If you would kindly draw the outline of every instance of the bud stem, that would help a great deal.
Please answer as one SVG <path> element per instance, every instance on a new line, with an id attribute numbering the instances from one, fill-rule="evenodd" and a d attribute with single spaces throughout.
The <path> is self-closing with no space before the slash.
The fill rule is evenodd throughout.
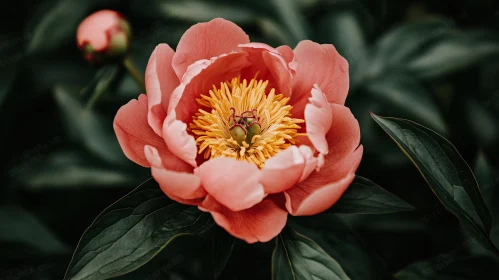
<path id="1" fill-rule="evenodd" d="M 145 85 L 143 77 L 138 71 L 131 60 L 130 57 L 125 57 L 123 60 L 123 64 L 126 69 L 128 72 L 141 88 L 144 92 L 145 94 L 146 92 Z"/>

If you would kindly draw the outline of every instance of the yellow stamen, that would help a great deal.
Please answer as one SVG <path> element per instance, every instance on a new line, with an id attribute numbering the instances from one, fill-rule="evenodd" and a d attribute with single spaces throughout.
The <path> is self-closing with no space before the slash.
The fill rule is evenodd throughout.
<path id="1" fill-rule="evenodd" d="M 263 167 L 266 160 L 279 152 L 296 143 L 296 137 L 302 135 L 297 132 L 300 128 L 299 123 L 305 123 L 302 119 L 292 118 L 290 112 L 292 106 L 288 105 L 289 97 L 285 97 L 281 94 L 276 94 L 274 89 L 266 91 L 268 81 L 252 79 L 248 84 L 245 79 L 241 82 L 239 76 L 228 82 L 221 83 L 219 89 L 214 85 L 207 95 L 202 94 L 196 101 L 203 109 L 199 109 L 197 113 L 193 116 L 193 120 L 189 127 L 196 140 L 200 154 L 204 154 L 205 159 L 220 157 L 227 157 L 249 162 L 256 164 L 259 168 Z M 250 136 L 244 141 L 238 143 L 231 135 L 231 129 L 234 124 L 233 116 L 234 112 L 239 116 L 243 113 L 250 111 L 254 112 L 243 115 L 249 119 L 249 115 L 253 114 L 259 117 L 260 130 L 258 135 Z"/>

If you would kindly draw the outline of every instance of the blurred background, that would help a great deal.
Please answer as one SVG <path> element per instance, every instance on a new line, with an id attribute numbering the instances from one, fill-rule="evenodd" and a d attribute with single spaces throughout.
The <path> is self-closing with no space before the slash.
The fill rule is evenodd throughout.
<path id="1" fill-rule="evenodd" d="M 174 49 L 185 29 L 195 23 L 221 16 L 238 24 L 249 34 L 252 41 L 264 42 L 276 47 L 284 44 L 293 47 L 302 39 L 333 44 L 349 62 L 351 85 L 347 103 L 360 123 L 365 154 L 358 173 L 399 196 L 418 209 L 409 213 L 371 216 L 340 217 L 351 227 L 335 237 L 339 252 L 337 260 L 354 279 L 487 279 L 479 274 L 498 270 L 498 262 L 465 234 L 457 220 L 442 207 L 413 165 L 369 116 L 369 112 L 413 120 L 441 133 L 453 143 L 474 171 L 494 218 L 493 241 L 499 246 L 499 5 L 495 0 L 455 1 L 361 0 L 119 0 L 2 1 L 0 13 L 0 170 L 0 279 L 61 279 L 80 237 L 96 216 L 110 204 L 151 176 L 149 172 L 124 158 L 112 128 L 113 117 L 120 106 L 142 93 L 131 77 L 119 66 L 93 67 L 82 58 L 75 41 L 77 25 L 89 14 L 100 9 L 113 9 L 122 13 L 132 25 L 131 58 L 143 74 L 152 49 L 159 43 L 169 43 Z M 121 279 L 212 279 L 210 253 L 203 240 L 191 242 L 194 248 L 162 253 L 150 264 Z M 249 247 L 240 242 L 235 253 L 250 250 L 232 257 L 222 279 L 269 279 L 271 243 Z M 98 102 L 89 107 L 89 100 L 96 94 L 101 96 Z"/>

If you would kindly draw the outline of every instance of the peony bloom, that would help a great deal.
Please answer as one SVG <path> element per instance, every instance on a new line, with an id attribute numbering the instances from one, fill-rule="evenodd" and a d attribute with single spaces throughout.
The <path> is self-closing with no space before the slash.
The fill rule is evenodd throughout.
<path id="1" fill-rule="evenodd" d="M 340 197 L 352 181 L 364 150 L 359 146 L 360 134 L 358 122 L 344 104 L 349 87 L 348 64 L 332 45 L 322 45 L 309 41 L 301 41 L 294 50 L 286 46 L 274 48 L 262 43 L 251 43 L 243 30 L 231 22 L 221 19 L 215 19 L 209 22 L 193 25 L 182 37 L 175 52 L 166 44 L 159 44 L 150 57 L 145 76 L 147 93 L 123 106 L 115 117 L 114 128 L 120 144 L 127 157 L 139 165 L 151 168 L 152 175 L 167 196 L 181 203 L 198 206 L 202 211 L 210 212 L 217 223 L 231 234 L 250 243 L 268 241 L 280 233 L 286 223 L 287 215 L 314 215 L 331 207 Z"/>
<path id="2" fill-rule="evenodd" d="M 92 14 L 83 20 L 80 24 L 77 31 L 77 44 L 80 50 L 83 52 L 85 59 L 92 62 L 102 62 L 123 56 L 128 50 L 131 33 L 130 28 L 128 23 L 120 13 L 110 10 L 101 10 Z"/>

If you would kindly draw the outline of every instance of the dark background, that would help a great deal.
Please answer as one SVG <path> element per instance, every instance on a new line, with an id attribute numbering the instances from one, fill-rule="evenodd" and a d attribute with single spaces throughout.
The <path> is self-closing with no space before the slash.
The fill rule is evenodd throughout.
<path id="1" fill-rule="evenodd" d="M 338 260 L 343 266 L 366 271 L 364 279 L 491 279 L 488 273 L 498 273 L 499 262 L 466 235 L 456 219 L 441 206 L 414 166 L 369 116 L 369 110 L 381 115 L 407 118 L 436 130 L 452 142 L 475 172 L 494 219 L 492 238 L 497 247 L 499 243 L 499 6 L 495 0 L 458 1 L 348 0 L 207 0 L 159 1 L 129 0 L 62 0 L 40 1 L 2 1 L 0 8 L 0 279 L 61 279 L 81 234 L 103 209 L 150 176 L 149 171 L 133 164 L 124 157 L 112 129 L 112 120 L 118 108 L 139 94 L 140 90 L 121 67 L 108 66 L 99 70 L 85 62 L 76 47 L 75 34 L 79 22 L 92 12 L 102 9 L 114 9 L 124 14 L 132 25 L 131 57 L 142 73 L 154 46 L 166 42 L 174 48 L 185 30 L 194 23 L 220 17 L 234 21 L 248 33 L 252 41 L 264 42 L 274 46 L 285 44 L 293 47 L 303 38 L 322 43 L 332 43 L 349 62 L 351 85 L 347 103 L 360 123 L 365 152 L 358 174 L 368 178 L 415 206 L 417 210 L 408 213 L 370 216 L 340 217 L 350 225 L 355 234 L 340 240 L 344 249 Z M 210 249 L 205 240 L 193 241 L 191 247 L 161 253 L 154 261 L 123 279 L 211 279 Z M 251 247 L 239 242 L 222 279 L 255 279 L 270 276 L 270 255 L 272 244 L 261 244 Z M 368 262 L 355 254 L 357 241 L 371 258 Z M 104 96 L 91 109 L 87 105 L 91 96 L 100 93 Z M 96 75 L 102 80 L 91 82 Z"/>

